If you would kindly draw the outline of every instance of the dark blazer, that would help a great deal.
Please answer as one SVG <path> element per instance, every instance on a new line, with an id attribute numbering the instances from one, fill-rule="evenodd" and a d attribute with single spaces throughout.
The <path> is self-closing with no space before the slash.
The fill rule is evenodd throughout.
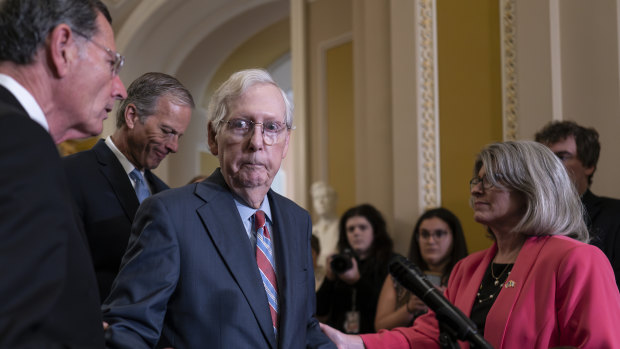
<path id="1" fill-rule="evenodd" d="M 0 86 L 0 129 L 5 131 L 0 139 L 0 348 L 103 348 L 103 334 L 96 282 L 85 238 L 77 220 L 58 152 L 54 143 L 48 132 L 30 118 L 12 94 Z"/>
<path id="2" fill-rule="evenodd" d="M 321 331 L 317 321 L 313 316 L 315 306 L 314 277 L 310 248 L 311 222 L 307 212 L 289 200 L 270 190 L 268 194 L 274 224 L 272 233 L 277 264 L 277 273 L 280 301 L 280 325 L 277 345 L 273 329 L 266 296 L 256 263 L 253 250 L 230 191 L 218 169 L 203 182 L 165 191 L 144 201 L 138 211 L 126 255 L 110 296 L 103 305 L 104 319 L 111 324 L 106 333 L 106 343 L 113 348 L 153 348 L 162 336 L 162 342 L 177 349 L 196 348 L 336 348 Z"/>
<path id="3" fill-rule="evenodd" d="M 113 281 L 119 269 L 121 260 L 125 252 L 134 217 L 140 203 L 129 179 L 120 162 L 103 140 L 99 140 L 92 149 L 68 156 L 63 158 L 63 165 L 68 176 L 72 195 L 76 202 L 79 215 L 83 223 L 90 247 L 102 302 L 109 293 Z M 146 169 L 145 176 L 154 193 L 170 188 L 150 171 Z"/>
<path id="4" fill-rule="evenodd" d="M 584 205 L 587 213 L 586 220 L 591 237 L 591 243 L 601 249 L 609 259 L 615 274 L 616 282 L 620 290 L 620 200 L 604 197 L 595 196 L 589 189 L 582 196 L 582 202 Z"/>

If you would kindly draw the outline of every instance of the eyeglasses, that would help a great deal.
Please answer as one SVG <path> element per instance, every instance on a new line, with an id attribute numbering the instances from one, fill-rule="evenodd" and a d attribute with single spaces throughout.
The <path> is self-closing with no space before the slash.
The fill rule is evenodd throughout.
<path id="1" fill-rule="evenodd" d="M 489 180 L 485 177 L 479 178 L 481 177 L 474 177 L 469 181 L 470 187 L 470 191 L 473 190 L 473 189 L 476 185 L 481 184 L 483 189 L 487 190 L 493 187 L 493 184 L 489 182 Z"/>
<path id="2" fill-rule="evenodd" d="M 421 230 L 419 233 L 419 237 L 422 239 L 427 240 L 431 238 L 432 237 L 437 240 L 441 240 L 442 239 L 448 235 L 448 231 L 439 229 L 437 230 L 431 231 L 425 230 Z"/>
<path id="3" fill-rule="evenodd" d="M 222 123 L 226 123 L 232 135 L 240 139 L 244 138 L 258 125 L 262 126 L 263 141 L 268 145 L 272 145 L 280 140 L 279 137 L 285 129 L 290 129 L 287 125 L 277 121 L 266 121 L 262 123 L 244 119 L 233 119 L 228 121 L 222 121 Z"/>
<path id="4" fill-rule="evenodd" d="M 114 51 L 109 48 L 102 45 L 94 41 L 84 34 L 78 31 L 74 30 L 72 31 L 83 37 L 97 47 L 105 51 L 109 55 L 114 59 L 110 61 L 111 67 L 112 77 L 118 76 L 126 58 L 119 53 Z"/>

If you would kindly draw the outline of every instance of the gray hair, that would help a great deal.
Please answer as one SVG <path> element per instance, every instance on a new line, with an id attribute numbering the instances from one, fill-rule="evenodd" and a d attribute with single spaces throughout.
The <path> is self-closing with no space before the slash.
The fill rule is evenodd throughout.
<path id="1" fill-rule="evenodd" d="M 486 172 L 485 180 L 497 187 L 514 190 L 523 194 L 526 199 L 526 212 L 518 224 L 513 228 L 513 232 L 528 235 L 540 236 L 547 235 L 565 235 L 587 243 L 590 237 L 584 222 L 584 210 L 578 194 L 563 165 L 557 157 L 545 146 L 539 143 L 531 141 L 510 141 L 488 145 L 482 150 L 475 161 L 474 172 L 476 177 L 483 166 Z"/>
<path id="2" fill-rule="evenodd" d="M 0 2 L 0 61 L 10 61 L 18 64 L 25 65 L 33 62 L 37 50 L 44 44 L 49 33 L 60 24 L 64 23 L 90 39 L 97 32 L 96 20 L 98 13 L 102 13 L 111 24 L 111 18 L 105 4 L 99 0 L 5 0 Z"/>
<path id="3" fill-rule="evenodd" d="M 276 83 L 268 72 L 262 69 L 249 69 L 239 71 L 231 75 L 229 79 L 220 86 L 215 92 L 211 98 L 207 111 L 207 122 L 211 124 L 217 135 L 221 128 L 221 124 L 229 114 L 232 103 L 242 96 L 250 87 L 259 84 L 269 84 L 273 85 L 279 89 L 285 104 L 285 122 L 288 129 L 293 129 L 293 107 L 286 94 Z"/>
<path id="4" fill-rule="evenodd" d="M 159 98 L 165 95 L 171 97 L 173 103 L 182 106 L 187 106 L 194 108 L 195 106 L 193 98 L 190 92 L 175 78 L 167 74 L 155 72 L 150 72 L 142 75 L 132 82 L 127 91 L 128 95 L 121 103 L 117 112 L 116 123 L 116 127 L 121 128 L 125 123 L 125 111 L 128 105 L 132 103 L 135 107 L 141 123 L 145 122 L 146 118 L 156 113 L 156 107 Z"/>

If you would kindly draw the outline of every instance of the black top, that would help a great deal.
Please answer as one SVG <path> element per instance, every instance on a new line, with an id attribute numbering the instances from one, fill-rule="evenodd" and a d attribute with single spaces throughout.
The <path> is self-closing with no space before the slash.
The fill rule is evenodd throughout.
<path id="1" fill-rule="evenodd" d="M 502 264 L 490 263 L 483 278 L 473 305 L 470 317 L 476 325 L 480 334 L 484 336 L 484 329 L 487 315 L 499 294 L 507 278 L 511 271 L 513 264 Z"/>
<path id="2" fill-rule="evenodd" d="M 358 266 L 360 271 L 360 278 L 356 284 L 350 285 L 338 279 L 332 281 L 326 278 L 317 293 L 317 316 L 328 316 L 326 323 L 331 326 L 341 331 L 345 332 L 344 324 L 348 313 L 355 307 L 355 311 L 359 311 L 359 333 L 375 333 L 374 323 L 379 295 L 385 279 L 388 273 L 388 263 L 378 263 L 376 259 L 372 257 L 358 262 Z"/>
<path id="3" fill-rule="evenodd" d="M 586 221 L 591 239 L 591 244 L 600 248 L 609 259 L 613 269 L 618 287 L 620 288 L 620 200 L 595 195 L 588 189 L 581 198 L 586 210 Z"/>

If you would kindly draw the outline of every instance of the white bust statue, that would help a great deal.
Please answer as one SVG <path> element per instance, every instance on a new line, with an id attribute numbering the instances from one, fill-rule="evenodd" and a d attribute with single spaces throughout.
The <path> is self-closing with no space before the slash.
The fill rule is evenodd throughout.
<path id="1" fill-rule="evenodd" d="M 313 234 L 319 239 L 320 247 L 320 253 L 317 259 L 317 266 L 325 267 L 327 256 L 337 251 L 337 244 L 339 236 L 338 227 L 338 218 L 336 212 L 336 205 L 337 195 L 334 189 L 324 182 L 319 181 L 312 184 L 310 192 L 312 197 L 314 210 L 316 214 L 316 219 L 313 225 Z"/>

